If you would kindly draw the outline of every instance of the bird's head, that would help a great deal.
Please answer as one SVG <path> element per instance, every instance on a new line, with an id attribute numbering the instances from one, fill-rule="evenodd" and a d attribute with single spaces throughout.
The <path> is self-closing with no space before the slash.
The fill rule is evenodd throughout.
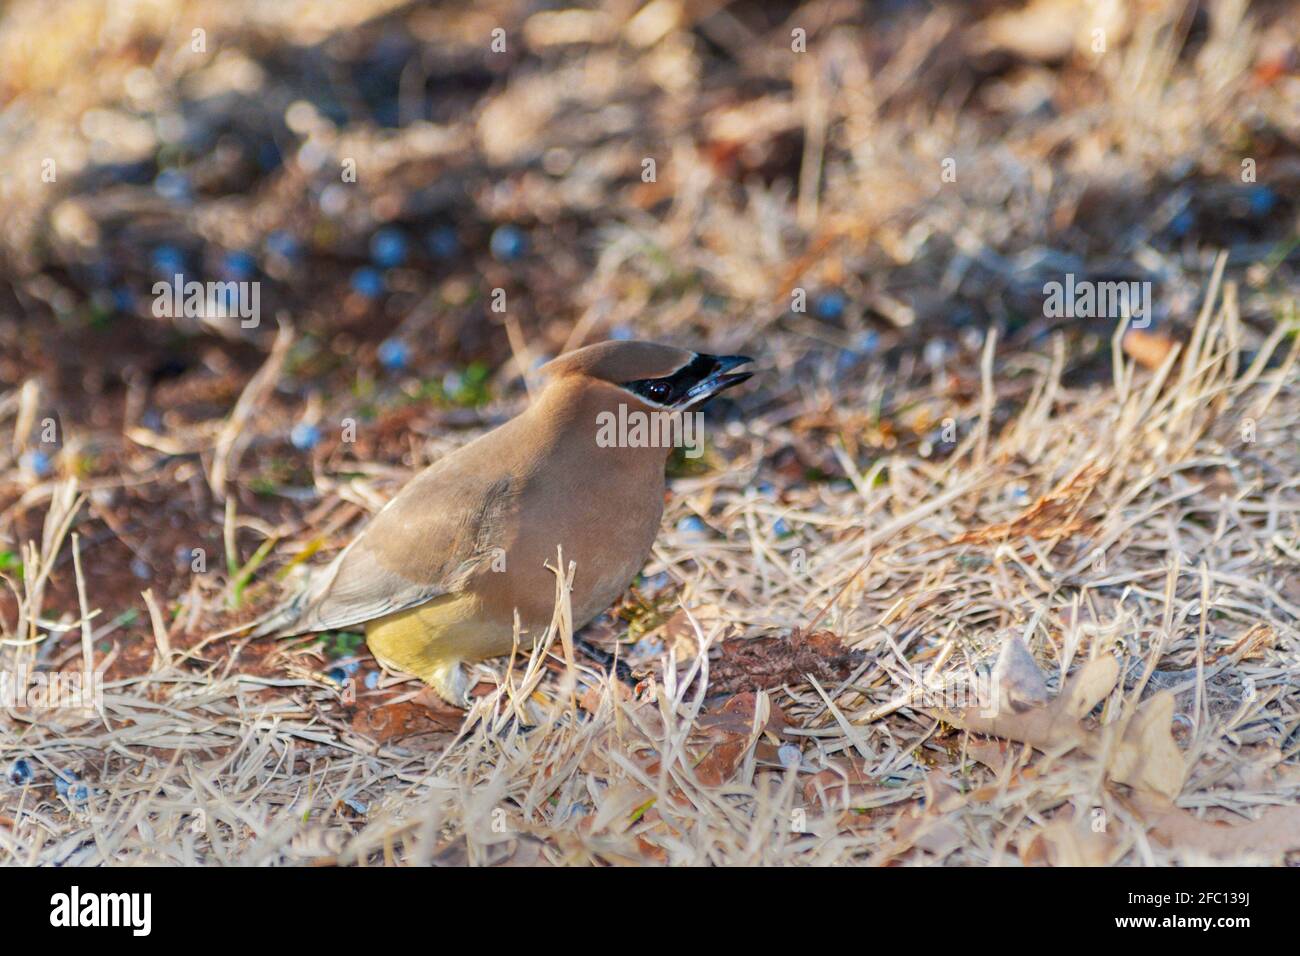
<path id="1" fill-rule="evenodd" d="M 564 380 L 576 376 L 614 386 L 631 398 L 657 410 L 681 411 L 697 406 L 717 394 L 749 379 L 753 373 L 732 371 L 753 361 L 742 355 L 714 355 L 641 341 L 608 341 L 595 344 L 564 354 L 543 366 L 541 372 L 551 380 Z"/>

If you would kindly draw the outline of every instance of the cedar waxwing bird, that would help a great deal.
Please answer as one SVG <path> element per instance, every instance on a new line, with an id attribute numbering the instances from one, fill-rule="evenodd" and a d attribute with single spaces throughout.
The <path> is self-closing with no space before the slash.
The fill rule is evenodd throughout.
<path id="1" fill-rule="evenodd" d="M 552 619 L 555 585 L 552 570 L 558 549 L 577 566 L 570 595 L 574 628 L 580 628 L 612 604 L 646 562 L 661 523 L 666 485 L 665 465 L 673 446 L 667 427 L 636 427 L 638 422 L 660 423 L 751 377 L 731 370 L 752 361 L 744 356 L 716 356 L 643 342 L 611 340 L 564 354 L 540 368 L 545 383 L 523 413 L 425 468 L 402 488 L 343 551 L 257 626 L 253 636 L 284 636 L 364 625 L 367 643 L 380 664 L 421 678 L 449 703 L 466 707 L 468 686 L 462 663 L 509 653 L 513 649 L 515 614 L 528 639 L 536 640 Z M 611 441 L 613 422 L 634 423 Z"/>

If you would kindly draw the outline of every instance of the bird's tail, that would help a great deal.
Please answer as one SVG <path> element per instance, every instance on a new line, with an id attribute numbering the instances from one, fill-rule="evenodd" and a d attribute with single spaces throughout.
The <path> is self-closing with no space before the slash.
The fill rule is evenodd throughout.
<path id="1" fill-rule="evenodd" d="M 315 606 L 337 573 L 347 548 L 324 568 L 316 570 L 307 570 L 298 578 L 297 583 L 288 597 L 253 619 L 210 636 L 210 640 L 240 634 L 250 638 L 273 637 L 287 637 L 319 629 L 314 626 L 315 617 L 312 612 Z"/>

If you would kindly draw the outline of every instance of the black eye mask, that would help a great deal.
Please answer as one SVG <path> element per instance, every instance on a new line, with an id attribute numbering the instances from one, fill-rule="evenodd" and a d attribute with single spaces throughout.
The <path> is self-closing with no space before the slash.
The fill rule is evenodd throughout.
<path id="1" fill-rule="evenodd" d="M 693 360 L 669 376 L 658 378 L 644 379 L 623 383 L 622 387 L 644 399 L 651 404 L 666 407 L 688 406 L 748 379 L 752 373 L 726 374 L 733 368 L 752 361 L 744 356 L 718 356 L 698 353 Z"/>

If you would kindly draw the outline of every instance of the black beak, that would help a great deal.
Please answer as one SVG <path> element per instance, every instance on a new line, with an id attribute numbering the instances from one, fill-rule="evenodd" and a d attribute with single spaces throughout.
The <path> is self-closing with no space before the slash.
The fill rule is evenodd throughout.
<path id="1" fill-rule="evenodd" d="M 700 354 L 696 361 L 704 365 L 705 374 L 693 385 L 689 388 L 680 406 L 684 408 L 698 404 L 714 396 L 727 389 L 740 384 L 752 377 L 753 372 L 731 373 L 733 369 L 752 362 L 751 358 L 739 355 L 718 356 L 705 354 Z"/>

